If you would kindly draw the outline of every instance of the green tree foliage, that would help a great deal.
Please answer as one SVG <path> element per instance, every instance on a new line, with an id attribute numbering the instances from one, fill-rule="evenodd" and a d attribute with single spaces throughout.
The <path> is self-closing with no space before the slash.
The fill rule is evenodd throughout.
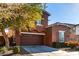
<path id="1" fill-rule="evenodd" d="M 2 33 L 4 37 L 6 42 L 5 42 L 7 47 L 9 47 L 9 42 L 6 34 L 4 30 L 5 28 L 9 28 L 13 29 L 16 28 L 20 29 L 24 29 L 28 30 L 32 28 L 35 28 L 35 21 L 37 20 L 41 20 L 42 19 L 41 15 L 42 17 L 42 4 L 32 4 L 34 3 L 26 4 L 21 4 L 23 3 L 19 4 L 17 3 L 15 4 L 0 4 L 0 28 L 2 31 Z"/>

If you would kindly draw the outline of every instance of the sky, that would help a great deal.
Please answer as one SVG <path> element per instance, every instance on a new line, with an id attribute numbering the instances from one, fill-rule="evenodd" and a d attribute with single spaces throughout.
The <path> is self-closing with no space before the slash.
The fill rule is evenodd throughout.
<path id="1" fill-rule="evenodd" d="M 49 3 L 48 5 L 47 3 L 47 8 L 46 9 L 50 14 L 50 15 L 48 19 L 49 20 L 48 23 L 48 24 L 52 24 L 56 22 L 66 23 L 75 24 L 79 24 L 79 4 L 75 3 L 68 3 L 70 4 L 66 3 Z"/>

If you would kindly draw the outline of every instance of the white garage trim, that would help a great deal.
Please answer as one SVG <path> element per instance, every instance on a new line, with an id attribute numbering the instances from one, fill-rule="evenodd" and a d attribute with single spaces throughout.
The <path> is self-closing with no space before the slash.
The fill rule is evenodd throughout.
<path id="1" fill-rule="evenodd" d="M 45 35 L 45 33 L 38 33 L 26 32 L 21 32 L 21 34 L 29 34 L 40 35 Z"/>

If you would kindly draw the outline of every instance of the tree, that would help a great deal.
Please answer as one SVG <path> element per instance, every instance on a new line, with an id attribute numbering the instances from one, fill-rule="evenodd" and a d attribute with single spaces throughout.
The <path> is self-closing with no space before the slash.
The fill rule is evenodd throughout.
<path id="1" fill-rule="evenodd" d="M 8 26 L 8 22 L 7 24 L 8 18 L 10 17 L 9 13 L 10 14 L 6 4 L 0 4 L 0 28 L 2 32 L 3 36 L 5 40 L 5 44 L 8 49 L 9 47 L 9 40 L 5 32 L 5 28 L 9 27 Z"/>
<path id="2" fill-rule="evenodd" d="M 29 31 L 30 31 L 31 28 L 35 28 L 35 21 L 37 20 L 41 20 L 42 19 L 41 15 L 42 17 L 42 4 L 35 4 L 31 3 L 33 4 L 0 4 L 0 28 L 2 32 L 3 36 L 5 40 L 6 47 L 9 48 L 9 41 L 7 36 L 4 30 L 6 29 L 4 28 L 9 28 L 17 30 L 15 31 L 18 32 L 18 36 L 19 34 L 19 30 L 21 29 L 25 29 Z M 16 39 L 21 39 L 19 37 Z"/>

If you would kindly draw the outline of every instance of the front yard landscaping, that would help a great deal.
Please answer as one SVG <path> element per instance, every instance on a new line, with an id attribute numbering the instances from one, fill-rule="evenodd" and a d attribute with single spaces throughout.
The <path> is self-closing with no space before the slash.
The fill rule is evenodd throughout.
<path id="1" fill-rule="evenodd" d="M 5 47 L 0 47 L 0 55 L 5 56 L 16 54 L 20 54 L 20 47 L 18 46 L 13 46 L 15 47 L 11 47 L 8 49 Z"/>
<path id="2" fill-rule="evenodd" d="M 15 46 L 8 49 L 8 51 L 7 50 L 6 47 L 2 47 L 0 48 L 0 54 L 1 56 L 70 56 L 70 55 L 79 55 L 79 50 L 75 50 L 75 49 L 68 48 L 66 47 L 66 48 L 56 48 L 57 50 L 53 50 L 50 52 L 50 51 L 49 52 L 38 52 L 38 53 L 35 52 L 35 53 L 21 53 L 21 51 L 19 46 Z M 32 51 L 34 50 L 34 51 L 38 51 L 39 49 L 36 48 L 34 47 L 30 47 L 29 49 L 32 49 Z M 55 48 L 51 48 L 51 49 L 55 49 Z M 43 51 L 44 48 L 43 49 L 41 49 Z M 32 48 L 33 48 L 33 49 Z M 46 50 L 46 49 L 45 49 Z"/>
<path id="3" fill-rule="evenodd" d="M 55 41 L 52 45 L 53 48 L 63 49 L 64 47 L 64 51 L 79 51 L 79 42 L 77 41 L 70 41 L 62 43 L 56 42 Z"/>

